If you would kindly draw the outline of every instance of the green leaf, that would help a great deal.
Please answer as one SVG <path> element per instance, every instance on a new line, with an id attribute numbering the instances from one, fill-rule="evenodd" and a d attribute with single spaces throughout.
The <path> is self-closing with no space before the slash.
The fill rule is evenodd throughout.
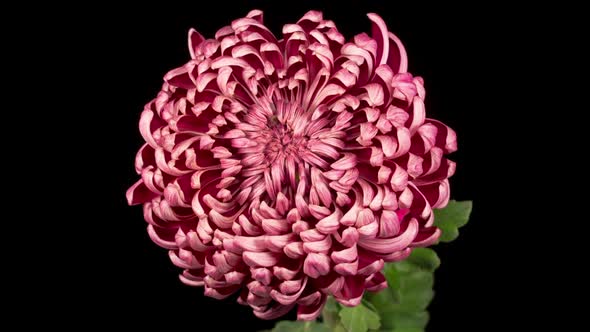
<path id="1" fill-rule="evenodd" d="M 384 267 L 383 273 L 386 278 L 391 299 L 393 300 L 393 303 L 399 303 L 401 295 L 400 293 L 401 285 L 401 280 L 397 277 L 398 271 L 399 266 L 394 263 L 389 264 L 385 264 L 385 269 Z"/>
<path id="2" fill-rule="evenodd" d="M 424 329 L 422 328 L 397 328 L 391 331 L 387 331 L 390 332 L 424 332 Z"/>
<path id="3" fill-rule="evenodd" d="M 374 312 L 377 312 L 377 310 L 375 306 L 369 301 L 367 299 L 363 298 L 361 302 L 364 306 L 365 306 L 370 310 Z"/>
<path id="4" fill-rule="evenodd" d="M 339 313 L 340 307 L 336 301 L 331 295 L 327 299 L 326 303 L 322 312 L 322 319 L 325 324 L 330 327 L 334 328 L 340 323 L 339 317 Z"/>
<path id="5" fill-rule="evenodd" d="M 394 299 L 389 289 L 386 289 L 376 293 L 368 293 L 370 292 L 365 293 L 365 298 L 373 304 L 377 311 L 380 315 L 385 310 L 399 303 L 397 299 Z"/>
<path id="6" fill-rule="evenodd" d="M 443 242 L 450 242 L 456 239 L 459 233 L 458 229 L 467 223 L 472 209 L 472 201 L 459 201 L 451 200 L 444 209 L 438 209 L 434 210 L 435 218 L 435 225 L 441 229 L 442 233 L 440 239 Z"/>
<path id="7" fill-rule="evenodd" d="M 379 315 L 374 312 L 361 303 L 357 306 L 353 307 L 343 307 L 340 311 L 339 315 L 340 315 L 342 324 L 347 332 L 365 332 L 369 329 L 375 330 L 380 328 L 380 319 Z"/>
<path id="8" fill-rule="evenodd" d="M 387 318 L 394 321 L 395 331 L 399 329 L 407 329 L 411 328 L 420 329 L 424 329 L 426 326 L 429 319 L 429 314 L 425 311 L 420 311 L 418 312 L 399 312 L 393 313 Z M 385 317 L 382 318 L 385 319 Z"/>
<path id="9" fill-rule="evenodd" d="M 329 328 L 325 325 L 315 321 L 279 321 L 271 331 L 272 332 L 331 332 Z"/>
<path id="10" fill-rule="evenodd" d="M 425 310 L 434 296 L 433 286 L 434 282 L 434 270 L 440 265 L 440 261 L 435 251 L 425 248 L 415 248 L 410 256 L 404 261 L 386 264 L 383 272 L 388 282 L 389 287 L 376 294 L 367 294 L 366 299 L 372 303 L 381 319 L 380 332 L 402 332 L 423 331 L 429 319 L 428 314 Z"/>
<path id="11" fill-rule="evenodd" d="M 406 261 L 427 271 L 433 272 L 435 270 L 440 266 L 440 260 L 435 251 L 425 248 L 416 248 L 412 250 L 412 254 L 408 257 Z"/>
<path id="12" fill-rule="evenodd" d="M 347 332 L 347 330 L 341 325 L 343 324 L 338 324 L 337 326 L 333 328 L 333 332 Z"/>
<path id="13" fill-rule="evenodd" d="M 421 271 L 416 271 L 402 276 L 402 288 L 401 293 L 402 301 L 400 304 L 400 309 L 407 311 L 414 311 L 425 310 L 432 299 L 434 295 L 433 286 L 434 278 L 432 273 Z"/>
<path id="14" fill-rule="evenodd" d="M 304 332 L 331 332 L 329 328 L 324 324 L 322 324 L 318 322 L 307 322 L 303 324 L 308 324 L 304 330 Z"/>

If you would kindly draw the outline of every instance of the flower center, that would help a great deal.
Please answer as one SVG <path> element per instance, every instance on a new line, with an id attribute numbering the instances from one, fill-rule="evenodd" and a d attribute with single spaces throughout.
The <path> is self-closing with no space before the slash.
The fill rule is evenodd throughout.
<path id="1" fill-rule="evenodd" d="M 267 139 L 264 154 L 265 154 L 265 158 L 270 165 L 277 163 L 281 159 L 292 159 L 296 162 L 300 162 L 300 158 L 299 154 L 306 149 L 307 139 L 303 133 L 299 133 L 295 134 L 293 130 L 288 123 L 281 123 L 276 115 L 273 115 L 268 121 L 265 138 Z"/>
<path id="2" fill-rule="evenodd" d="M 278 100 L 260 99 L 241 119 L 242 123 L 236 123 L 236 132 L 231 133 L 233 147 L 238 149 L 238 152 L 241 156 L 241 174 L 246 178 L 245 183 L 250 178 L 259 179 L 272 200 L 286 186 L 296 188 L 299 179 L 305 176 L 308 171 L 311 152 L 309 146 L 313 140 L 309 137 L 310 119 L 299 104 L 284 100 Z"/>

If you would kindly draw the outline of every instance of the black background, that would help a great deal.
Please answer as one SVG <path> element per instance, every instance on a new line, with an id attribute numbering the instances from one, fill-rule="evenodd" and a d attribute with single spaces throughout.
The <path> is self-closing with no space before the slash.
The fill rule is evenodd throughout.
<path id="1" fill-rule="evenodd" d="M 212 37 L 219 28 L 257 8 L 264 10 L 265 24 L 279 37 L 282 24 L 295 22 L 310 9 L 322 10 L 325 18 L 333 20 L 347 40 L 358 33 L 371 31 L 367 12 L 378 13 L 405 45 L 409 58 L 409 72 L 425 78 L 427 116 L 439 119 L 455 129 L 458 135 L 459 150 L 450 157 L 457 162 L 457 172 L 451 180 L 452 198 L 459 200 L 475 200 L 471 222 L 462 230 L 458 241 L 435 246 L 443 263 L 436 273 L 435 297 L 429 309 L 432 316 L 427 331 L 472 331 L 475 326 L 491 326 L 506 318 L 509 306 L 519 306 L 518 295 L 507 301 L 502 300 L 503 285 L 509 277 L 512 284 L 518 284 L 516 272 L 501 267 L 509 239 L 504 237 L 507 220 L 498 209 L 498 193 L 505 190 L 499 173 L 503 165 L 491 154 L 507 143 L 498 134 L 512 129 L 505 119 L 511 111 L 504 110 L 511 102 L 503 84 L 506 63 L 518 60 L 513 45 L 525 42 L 519 38 L 522 32 L 508 28 L 512 11 L 491 6 L 431 6 L 421 3 L 410 5 L 400 1 L 344 1 L 222 1 L 202 3 L 142 5 L 135 8 L 104 7 L 99 5 L 75 8 L 76 13 L 62 31 L 77 29 L 83 37 L 65 42 L 76 51 L 69 55 L 76 64 L 69 84 L 83 104 L 74 111 L 80 124 L 73 131 L 92 148 L 92 153 L 81 154 L 79 162 L 84 163 L 77 186 L 84 188 L 75 207 L 81 216 L 76 228 L 84 234 L 63 245 L 65 252 L 76 246 L 83 259 L 73 258 L 66 263 L 66 272 L 59 282 L 75 295 L 71 303 L 77 315 L 88 318 L 87 322 L 108 326 L 164 325 L 169 330 L 180 328 L 184 331 L 254 331 L 272 327 L 274 322 L 261 321 L 254 317 L 249 308 L 238 305 L 233 297 L 222 302 L 204 296 L 202 289 L 185 286 L 176 278 L 179 270 L 170 263 L 166 251 L 150 242 L 140 207 L 127 207 L 124 191 L 137 180 L 133 165 L 135 153 L 143 143 L 137 127 L 143 105 L 156 96 L 166 72 L 185 63 L 189 58 L 186 40 L 188 29 L 193 27 L 206 37 Z M 69 312 L 53 318 L 58 321 L 74 314 Z"/>

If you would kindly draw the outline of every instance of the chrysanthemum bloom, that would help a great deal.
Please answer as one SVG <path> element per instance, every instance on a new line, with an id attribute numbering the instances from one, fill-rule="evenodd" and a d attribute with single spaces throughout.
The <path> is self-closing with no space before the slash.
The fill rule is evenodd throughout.
<path id="1" fill-rule="evenodd" d="M 137 154 L 135 168 L 142 178 L 127 191 L 129 204 L 142 204 L 149 234 L 155 243 L 167 249 L 173 263 L 183 269 L 180 278 L 185 284 L 204 287 L 206 295 L 221 299 L 239 291 L 239 302 L 251 306 L 256 316 L 271 320 L 298 306 L 298 319 L 313 319 L 318 316 L 329 294 L 347 307 L 359 304 L 365 290 L 376 291 L 388 286 L 381 272 L 385 262 L 401 260 L 408 256 L 413 248 L 433 244 L 441 232 L 434 226 L 432 208 L 445 207 L 449 197 L 449 179 L 456 166 L 443 155 L 456 150 L 456 134 L 442 123 L 425 117 L 423 80 L 408 73 L 406 52 L 398 38 L 388 31 L 384 22 L 377 14 L 368 14 L 372 27 L 372 37 L 362 32 L 347 43 L 332 21 L 324 20 L 320 12 L 310 11 L 296 23 L 283 26 L 283 38 L 279 40 L 263 25 L 262 12 L 255 10 L 216 32 L 214 39 L 207 39 L 190 29 L 188 41 L 191 58 L 185 65 L 166 74 L 161 92 L 144 108 L 139 126 L 146 143 Z"/>

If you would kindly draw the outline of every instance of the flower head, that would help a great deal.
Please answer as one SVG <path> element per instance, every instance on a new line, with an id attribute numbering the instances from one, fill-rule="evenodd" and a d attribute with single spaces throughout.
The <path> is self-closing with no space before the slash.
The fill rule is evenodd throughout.
<path id="1" fill-rule="evenodd" d="M 296 23 L 283 26 L 283 39 L 278 39 L 263 25 L 262 12 L 255 10 L 217 31 L 214 39 L 207 39 L 191 28 L 188 40 L 191 59 L 183 66 L 168 72 L 158 96 L 146 105 L 139 126 L 145 142 L 137 154 L 135 168 L 141 179 L 127 191 L 128 204 L 142 204 L 149 235 L 155 243 L 167 249 L 173 263 L 183 269 L 180 278 L 185 284 L 204 287 L 206 295 L 221 299 L 239 291 L 239 302 L 251 306 L 258 317 L 271 320 L 298 306 L 298 319 L 314 319 L 320 313 L 328 294 L 346 306 L 358 305 L 365 290 L 376 291 L 388 286 L 381 272 L 384 263 L 405 259 L 414 247 L 431 245 L 439 238 L 440 230 L 433 226 L 432 208 L 445 207 L 449 197 L 449 179 L 456 166 L 443 156 L 457 149 L 455 132 L 440 122 L 425 117 L 423 80 L 408 73 L 406 52 L 399 39 L 391 33 L 377 14 L 367 14 L 373 26 L 371 36 L 361 33 L 347 43 L 332 21 L 324 20 L 320 12 L 310 11 Z"/>

